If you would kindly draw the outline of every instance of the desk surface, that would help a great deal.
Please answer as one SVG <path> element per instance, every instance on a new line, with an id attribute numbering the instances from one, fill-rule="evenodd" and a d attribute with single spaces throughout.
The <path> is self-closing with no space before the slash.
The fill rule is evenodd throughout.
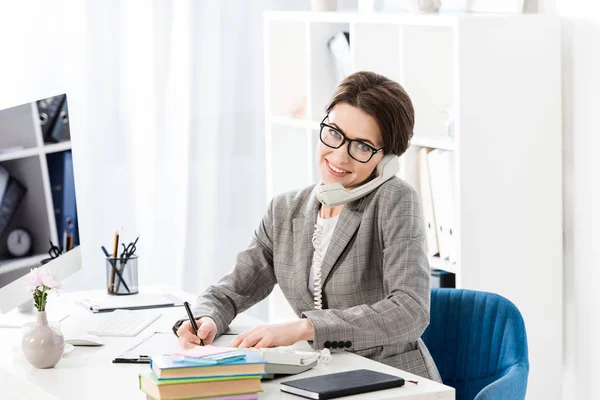
<path id="1" fill-rule="evenodd" d="M 103 337 L 104 346 L 96 347 L 76 347 L 69 353 L 64 355 L 60 362 L 52 369 L 43 370 L 35 369 L 25 359 L 20 349 L 21 329 L 0 327 L 0 392 L 5 400 L 22 400 L 35 398 L 36 400 L 105 399 L 145 399 L 145 395 L 138 388 L 138 373 L 150 371 L 148 365 L 120 364 L 112 364 L 112 359 L 137 343 L 152 332 L 169 332 L 174 321 L 186 316 L 182 307 L 160 309 L 162 316 L 137 336 L 124 338 L 112 337 Z M 280 391 L 280 382 L 297 378 L 364 368 L 400 376 L 408 380 L 418 380 L 418 385 L 407 382 L 404 387 L 362 395 L 347 397 L 349 399 L 396 399 L 400 398 L 413 399 L 455 399 L 454 389 L 348 352 L 333 353 L 331 364 L 320 365 L 302 374 L 273 380 L 266 380 L 262 383 L 264 392 L 260 394 L 259 399 L 302 399 Z M 94 318 L 90 312 L 75 304 L 73 300 L 79 298 L 93 296 L 95 292 L 82 292 L 65 294 L 51 300 L 69 309 L 70 316 L 61 322 L 63 332 L 71 333 L 81 329 L 75 323 L 82 318 Z M 171 293 L 189 301 L 193 301 L 193 295 L 175 289 L 155 287 L 145 289 L 145 293 Z M 232 323 L 238 330 L 261 324 L 261 320 L 245 315 L 241 315 Z M 215 344 L 226 346 L 233 336 L 221 336 Z M 311 349 L 306 341 L 297 345 Z"/>

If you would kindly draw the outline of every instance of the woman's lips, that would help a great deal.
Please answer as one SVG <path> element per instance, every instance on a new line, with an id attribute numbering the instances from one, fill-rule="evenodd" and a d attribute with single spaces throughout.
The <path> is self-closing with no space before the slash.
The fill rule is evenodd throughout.
<path id="1" fill-rule="evenodd" d="M 335 166 L 332 166 L 328 160 L 324 160 L 326 161 L 326 167 L 329 174 L 337 178 L 343 177 L 347 175 L 349 172 Z M 340 171 L 345 171 L 343 172 L 338 172 Z"/>

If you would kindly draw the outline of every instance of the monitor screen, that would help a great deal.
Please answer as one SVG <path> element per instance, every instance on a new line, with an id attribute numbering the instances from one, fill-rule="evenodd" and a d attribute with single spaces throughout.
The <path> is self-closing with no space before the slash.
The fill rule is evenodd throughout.
<path id="1" fill-rule="evenodd" d="M 58 257 L 79 245 L 79 235 L 72 150 L 67 95 L 61 94 L 48 98 L 40 99 L 0 111 L 0 289 L 8 285 L 29 272 L 30 270 Z"/>

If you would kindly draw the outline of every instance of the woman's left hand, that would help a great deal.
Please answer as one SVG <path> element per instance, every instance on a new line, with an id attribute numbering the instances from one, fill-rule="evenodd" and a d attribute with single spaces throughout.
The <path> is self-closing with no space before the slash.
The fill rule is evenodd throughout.
<path id="1" fill-rule="evenodd" d="M 234 338 L 230 345 L 232 347 L 247 348 L 251 347 L 258 348 L 265 348 L 283 346 L 290 346 L 301 340 L 312 340 L 314 337 L 313 326 L 309 319 L 305 318 L 293 322 L 271 325 L 257 327 L 242 333 Z"/>

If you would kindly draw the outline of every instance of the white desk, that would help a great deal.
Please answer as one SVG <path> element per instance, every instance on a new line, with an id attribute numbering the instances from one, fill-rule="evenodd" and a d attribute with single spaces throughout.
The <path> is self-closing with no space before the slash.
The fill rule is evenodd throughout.
<path id="1" fill-rule="evenodd" d="M 35 369 L 25 359 L 20 350 L 21 329 L 9 328 L 0 328 L 0 391 L 2 399 L 13 400 L 58 400 L 101 399 L 145 399 L 145 395 L 138 389 L 138 373 L 149 371 L 149 366 L 140 364 L 112 364 L 112 359 L 134 345 L 147 335 L 157 331 L 169 332 L 174 321 L 186 316 L 182 307 L 161 309 L 162 316 L 137 336 L 131 338 L 103 337 L 104 347 L 77 347 L 62 358 L 55 368 L 44 370 Z M 302 374 L 270 381 L 266 380 L 262 383 L 264 392 L 260 394 L 259 399 L 289 399 L 298 400 L 302 398 L 280 392 L 280 382 L 297 378 L 362 368 L 369 369 L 400 376 L 407 380 L 417 380 L 418 385 L 407 382 L 404 387 L 355 396 L 347 397 L 349 399 L 359 398 L 364 399 L 455 399 L 454 389 L 383 364 L 346 352 L 334 353 L 331 364 L 318 366 Z M 69 333 L 78 328 L 74 324 L 77 318 L 89 318 L 94 316 L 82 307 L 75 304 L 74 299 L 93 295 L 94 291 L 64 294 L 56 301 L 69 309 L 70 316 L 62 322 L 62 330 Z M 142 291 L 148 293 L 164 293 L 169 292 L 185 300 L 193 301 L 194 295 L 177 290 L 167 288 L 153 287 Z M 231 325 L 239 327 L 250 327 L 263 322 L 250 316 L 240 315 Z M 217 340 L 216 345 L 227 345 L 233 336 L 223 336 Z M 297 344 L 301 347 L 311 348 L 307 342 Z"/>

